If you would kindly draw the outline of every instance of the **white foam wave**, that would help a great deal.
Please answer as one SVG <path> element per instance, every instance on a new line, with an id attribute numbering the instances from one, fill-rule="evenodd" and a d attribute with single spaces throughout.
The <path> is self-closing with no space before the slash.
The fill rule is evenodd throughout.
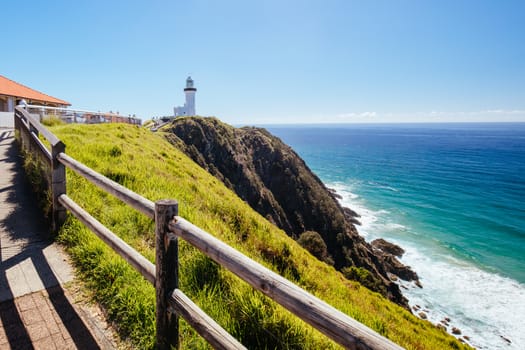
<path id="1" fill-rule="evenodd" d="M 378 182 L 369 181 L 368 183 L 376 188 L 381 189 L 383 189 L 394 192 L 399 192 L 399 190 L 393 187 L 386 184 L 376 183 Z"/>
<path id="2" fill-rule="evenodd" d="M 461 330 L 462 334 L 470 337 L 470 344 L 481 349 L 523 349 L 525 345 L 525 333 L 523 328 L 525 324 L 525 286 L 511 279 L 484 271 L 470 264 L 424 249 L 420 247 L 416 248 L 408 243 L 399 242 L 407 252 L 401 262 L 413 267 L 418 274 L 423 285 L 423 289 L 410 285 L 404 292 L 408 298 L 411 306 L 418 305 L 427 310 L 426 314 L 429 320 L 436 324 L 448 316 L 451 320 L 448 328 L 450 332 L 453 326 Z M 505 339 L 511 340 L 510 344 Z"/>
<path id="3" fill-rule="evenodd" d="M 377 221 L 380 215 L 388 214 L 388 211 L 382 210 L 374 211 L 364 206 L 360 196 L 352 192 L 352 187 L 342 183 L 332 183 L 328 187 L 332 188 L 342 197 L 340 200 L 341 205 L 350 208 L 360 215 L 358 219 L 361 224 L 358 228 L 359 232 L 363 237 L 368 238 L 370 232 L 372 232 Z"/>
<path id="4" fill-rule="evenodd" d="M 456 337 L 468 336 L 470 340 L 465 341 L 478 349 L 503 349 L 510 350 L 525 349 L 525 286 L 513 280 L 485 271 L 469 263 L 453 257 L 431 238 L 425 241 L 415 241 L 408 238 L 420 236 L 417 232 L 411 232 L 410 227 L 394 222 L 396 218 L 392 218 L 387 210 L 372 210 L 366 207 L 366 201 L 352 191 L 360 184 L 349 185 L 342 183 L 329 184 L 342 196 L 341 204 L 355 210 L 360 216 L 361 226 L 357 226 L 359 233 L 369 241 L 382 237 L 404 248 L 406 252 L 402 259 L 403 263 L 412 267 L 419 275 L 423 288 L 419 288 L 412 283 L 401 282 L 403 292 L 407 297 L 411 306 L 419 305 L 426 315 L 429 321 L 436 324 L 447 317 L 451 319 L 447 328 L 450 333 L 453 327 L 460 329 L 462 333 Z M 404 234 L 408 230 L 412 235 Z"/>
<path id="5" fill-rule="evenodd" d="M 406 230 L 408 228 L 404 225 L 403 225 L 395 223 L 388 223 L 384 225 L 386 231 L 391 231 L 395 230 L 402 231 Z"/>

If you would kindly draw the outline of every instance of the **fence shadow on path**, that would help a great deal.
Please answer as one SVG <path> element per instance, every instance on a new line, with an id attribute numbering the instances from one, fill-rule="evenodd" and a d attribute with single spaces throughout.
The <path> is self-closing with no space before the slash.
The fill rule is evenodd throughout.
<path id="1" fill-rule="evenodd" d="M 27 318 L 22 315 L 23 309 L 17 305 L 14 298 L 19 296 L 20 292 L 24 287 L 20 288 L 20 283 L 27 283 L 28 293 L 34 292 L 38 290 L 45 290 L 49 300 L 48 304 L 53 308 L 59 320 L 64 326 L 76 347 L 82 349 L 99 349 L 97 342 L 65 295 L 56 272 L 58 263 L 56 259 L 51 263 L 50 254 L 53 242 L 50 234 L 49 225 L 37 204 L 24 173 L 21 156 L 14 140 L 14 132 L 10 131 L 0 130 L 0 148 L 4 148 L 0 154 L 0 193 L 2 200 L 0 204 L 0 302 L 0 318 L 4 327 L 5 336 L 11 348 L 16 349 L 33 349 L 31 335 L 27 328 Z M 45 323 L 52 321 L 45 318 L 44 312 L 39 312 Z M 18 278 L 12 278 L 15 274 Z"/>

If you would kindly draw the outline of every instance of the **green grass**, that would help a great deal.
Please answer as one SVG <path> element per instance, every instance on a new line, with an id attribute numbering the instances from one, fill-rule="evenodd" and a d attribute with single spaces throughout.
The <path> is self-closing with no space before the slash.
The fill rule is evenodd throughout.
<path id="1" fill-rule="evenodd" d="M 92 168 L 151 200 L 178 199 L 180 215 L 257 261 L 288 278 L 330 304 L 408 349 L 459 349 L 467 347 L 449 335 L 357 283 L 346 279 L 332 267 L 317 260 L 280 230 L 268 222 L 217 180 L 164 140 L 162 133 L 152 133 L 142 128 L 121 124 L 105 125 L 58 125 L 50 128 L 66 145 L 68 154 Z M 184 242 L 180 242 L 180 288 L 222 326 L 249 348 L 272 349 L 327 349 L 339 347 L 318 332 Z M 83 279 L 116 324 L 121 335 L 130 339 L 138 348 L 154 348 L 154 321 L 155 295 L 153 287 L 74 218 L 69 217 L 57 238 L 66 245 Z M 69 171 L 67 177 L 68 195 L 109 228 L 150 260 L 154 262 L 154 227 L 152 221 Z M 181 349 L 204 349 L 210 347 L 187 324 L 181 322 Z"/>
<path id="2" fill-rule="evenodd" d="M 64 121 L 61 120 L 59 116 L 53 115 L 48 115 L 42 120 L 42 124 L 49 127 L 65 124 Z"/>

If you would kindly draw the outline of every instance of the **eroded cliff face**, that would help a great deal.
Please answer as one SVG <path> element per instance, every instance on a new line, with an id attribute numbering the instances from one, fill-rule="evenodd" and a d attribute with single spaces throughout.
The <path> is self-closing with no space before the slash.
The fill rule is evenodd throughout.
<path id="1" fill-rule="evenodd" d="M 169 128 L 168 139 L 201 166 L 222 181 L 253 208 L 295 239 L 299 239 L 303 233 L 308 232 L 312 237 L 312 231 L 318 233 L 326 245 L 322 260 L 333 265 L 349 278 L 358 279 L 370 288 L 380 292 L 396 303 L 407 306 L 406 300 L 401 293 L 398 286 L 391 281 L 390 275 L 401 269 L 399 261 L 392 254 L 374 249 L 359 235 L 354 225 L 355 213 L 347 208 L 343 208 L 332 193 L 308 167 L 302 159 L 287 145 L 264 129 L 251 127 L 237 128 L 225 124 L 214 118 L 187 117 L 175 119 Z M 363 271 L 354 268 L 364 268 L 370 273 L 363 278 Z M 304 239 L 299 242 L 313 242 L 310 240 Z M 391 269 L 394 262 L 395 269 Z"/>

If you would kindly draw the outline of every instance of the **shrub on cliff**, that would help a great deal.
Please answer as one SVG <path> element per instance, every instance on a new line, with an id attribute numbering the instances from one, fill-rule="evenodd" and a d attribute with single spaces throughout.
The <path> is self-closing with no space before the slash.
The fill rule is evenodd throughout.
<path id="1" fill-rule="evenodd" d="M 300 235 L 297 241 L 301 246 L 307 250 L 313 255 L 320 260 L 325 262 L 330 265 L 334 265 L 334 262 L 327 250 L 326 244 L 319 233 L 312 231 L 306 231 Z"/>
<path id="2" fill-rule="evenodd" d="M 354 280 L 358 282 L 369 289 L 377 292 L 382 294 L 386 293 L 384 285 L 367 270 L 359 267 L 348 267 L 341 269 L 343 274 L 347 279 Z"/>

